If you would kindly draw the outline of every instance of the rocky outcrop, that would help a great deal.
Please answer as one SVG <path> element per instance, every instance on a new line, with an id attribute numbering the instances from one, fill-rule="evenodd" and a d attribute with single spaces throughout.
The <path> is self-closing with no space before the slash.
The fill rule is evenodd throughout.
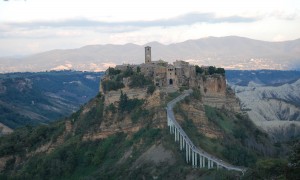
<path id="1" fill-rule="evenodd" d="M 194 125 L 196 126 L 198 131 L 202 133 L 204 135 L 210 138 L 222 138 L 223 136 L 221 131 L 217 128 L 216 128 L 214 124 L 208 120 L 207 115 L 206 117 L 204 106 L 202 102 L 193 101 L 188 104 L 182 103 L 184 104 L 181 104 L 182 111 L 184 111 L 185 112 L 187 117 L 192 120 Z M 185 120 L 183 116 L 179 113 L 176 113 L 175 116 L 176 120 L 180 123 L 183 123 L 184 119 Z"/>
<path id="2" fill-rule="evenodd" d="M 198 81 L 200 82 L 200 86 L 201 90 L 205 96 L 225 96 L 226 94 L 226 81 L 225 76 L 215 74 L 215 75 L 206 76 L 202 76 Z"/>
<path id="3" fill-rule="evenodd" d="M 147 109 L 150 113 L 146 119 L 141 119 L 137 122 L 133 122 L 129 113 L 125 112 L 121 114 L 118 112 L 104 111 L 104 115 L 105 119 L 100 124 L 96 131 L 88 133 L 83 136 L 83 140 L 90 140 L 103 139 L 111 135 L 121 132 L 128 134 L 129 136 L 134 133 L 138 131 L 146 125 L 144 124 L 151 123 L 151 127 L 158 128 L 166 128 L 166 113 L 164 107 L 160 106 L 163 104 L 164 97 L 165 94 L 158 90 L 157 90 L 151 95 L 147 94 L 147 90 L 143 88 L 131 88 L 125 87 L 120 90 L 116 91 L 110 91 L 103 94 L 105 107 L 106 107 L 112 104 L 117 108 L 119 104 L 119 102 L 121 91 L 128 96 L 129 100 L 135 98 L 144 100 L 144 104 L 142 106 L 143 109 Z M 95 104 L 93 105 L 88 105 L 83 109 L 82 113 L 87 113 Z"/>
<path id="4" fill-rule="evenodd" d="M 268 132 L 272 135 L 277 139 L 288 139 L 291 137 L 299 136 L 300 134 L 300 80 L 299 80 L 291 84 L 286 84 L 279 86 L 265 86 L 251 82 L 250 82 L 248 86 L 239 86 L 233 85 L 232 87 L 235 91 L 237 96 L 241 102 L 241 107 L 249 116 L 254 123 Z"/>
<path id="5" fill-rule="evenodd" d="M 226 82 L 225 76 L 214 74 L 215 75 L 211 75 L 201 76 L 197 77 L 195 86 L 192 87 L 199 88 L 202 96 L 202 101 L 204 105 L 208 105 L 214 107 L 220 108 L 224 108 L 236 112 L 240 112 L 240 107 L 239 102 L 235 95 L 233 91 L 227 87 Z"/>

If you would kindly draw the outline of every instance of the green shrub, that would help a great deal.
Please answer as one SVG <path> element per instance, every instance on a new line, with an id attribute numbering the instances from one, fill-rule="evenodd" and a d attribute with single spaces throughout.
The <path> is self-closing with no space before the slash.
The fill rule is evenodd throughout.
<path id="1" fill-rule="evenodd" d="M 136 99 L 138 98 L 130 99 L 129 99 L 126 93 L 124 94 L 121 90 L 121 93 L 119 101 L 119 111 L 122 112 L 126 112 L 124 111 L 130 112 L 136 108 L 137 107 L 141 106 L 144 102 L 144 100 Z"/>
<path id="2" fill-rule="evenodd" d="M 135 74 L 131 67 L 127 67 L 127 69 L 123 72 L 123 76 L 126 77 L 127 77 L 131 76 Z"/>
<path id="3" fill-rule="evenodd" d="M 116 113 L 117 109 L 114 104 L 111 103 L 106 109 L 107 111 L 111 111 L 112 113 Z"/>
<path id="4" fill-rule="evenodd" d="M 152 84 L 148 86 L 147 90 L 147 94 L 151 94 L 152 95 L 156 88 L 156 86 L 155 86 Z"/>
<path id="5" fill-rule="evenodd" d="M 199 89 L 194 88 L 193 91 L 192 96 L 194 99 L 201 100 L 201 93 Z"/>
<path id="6" fill-rule="evenodd" d="M 108 70 L 108 75 L 113 76 L 113 75 L 117 75 L 121 73 L 121 70 L 116 69 L 111 67 L 109 67 Z"/>
<path id="7" fill-rule="evenodd" d="M 152 80 L 148 77 L 146 77 L 142 74 L 133 74 L 130 78 L 130 80 L 129 87 L 133 88 L 137 87 L 142 88 L 148 85 L 153 85 Z"/>
<path id="8" fill-rule="evenodd" d="M 110 80 L 103 80 L 101 84 L 104 91 L 105 92 L 113 90 L 117 90 L 125 87 L 123 83 L 118 81 Z"/>
<path id="9" fill-rule="evenodd" d="M 204 73 L 204 69 L 200 67 L 197 65 L 195 66 L 196 70 L 196 74 L 199 75 L 197 74 L 202 75 Z"/>
<path id="10" fill-rule="evenodd" d="M 131 119 L 133 123 L 139 122 L 138 121 L 139 119 L 143 117 L 145 118 L 149 115 L 149 111 L 147 110 L 145 110 L 141 108 L 138 108 L 134 110 L 131 114 Z"/>

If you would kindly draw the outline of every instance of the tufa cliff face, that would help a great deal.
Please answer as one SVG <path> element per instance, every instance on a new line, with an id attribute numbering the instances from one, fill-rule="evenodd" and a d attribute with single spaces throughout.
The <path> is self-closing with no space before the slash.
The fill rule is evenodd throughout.
<path id="1" fill-rule="evenodd" d="M 226 80 L 225 76 L 214 74 L 216 75 L 207 75 L 197 76 L 195 82 L 192 87 L 197 88 L 200 90 L 202 96 L 202 100 L 204 105 L 208 105 L 213 107 L 222 108 L 236 112 L 240 112 L 240 107 L 238 99 L 236 98 L 234 93 L 231 89 L 227 87 Z"/>
<path id="2" fill-rule="evenodd" d="M 170 85 L 166 87 L 157 87 L 153 93 L 148 93 L 148 86 L 138 87 L 130 87 L 132 83 L 133 79 L 131 76 L 124 78 L 119 82 L 123 84 L 120 89 L 112 90 L 108 90 L 104 91 L 103 85 L 103 81 L 108 81 L 112 82 L 117 80 L 114 79 L 119 79 L 118 76 L 122 75 L 122 72 L 118 72 L 121 74 L 113 75 L 108 75 L 104 76 L 100 84 L 100 91 L 103 97 L 105 107 L 115 107 L 117 111 L 105 111 L 104 114 L 105 118 L 99 127 L 99 130 L 95 133 L 85 134 L 84 139 L 101 139 L 118 132 L 123 132 L 131 134 L 137 132 L 146 124 L 150 122 L 153 127 L 160 128 L 165 128 L 166 126 L 165 119 L 166 121 L 166 114 L 164 108 L 166 104 L 170 99 L 170 94 L 178 92 L 180 88 Z M 226 109 L 235 112 L 240 112 L 239 102 L 232 91 L 226 86 L 226 80 L 224 75 L 215 74 L 213 75 L 197 75 L 196 77 L 189 80 L 188 87 L 191 88 L 200 93 L 201 98 L 193 102 L 193 106 L 183 106 L 186 112 L 191 112 L 190 116 L 194 119 L 199 131 L 203 132 L 208 137 L 213 138 L 222 137 L 221 133 L 211 125 L 205 115 L 204 106 L 207 105 L 213 107 Z M 132 121 L 132 115 L 136 110 L 130 113 L 126 112 L 122 114 L 123 118 L 120 119 L 119 113 L 120 97 L 123 92 L 131 100 L 136 99 L 143 100 L 144 104 L 139 107 L 142 109 L 151 112 L 151 113 L 141 119 L 137 122 Z"/>

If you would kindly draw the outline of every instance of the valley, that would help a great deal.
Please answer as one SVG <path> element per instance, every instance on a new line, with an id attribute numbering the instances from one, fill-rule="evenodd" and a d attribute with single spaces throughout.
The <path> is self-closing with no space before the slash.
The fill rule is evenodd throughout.
<path id="1" fill-rule="evenodd" d="M 18 73 L 0 74 L 0 123 L 1 123 L 11 129 L 13 129 L 27 125 L 47 124 L 60 118 L 62 118 L 76 111 L 82 105 L 97 94 L 99 87 L 99 81 L 102 73 L 68 71 L 54 71 L 52 72 L 26 73 Z M 5 133 L 9 132 L 4 128 L 2 132 Z"/>
<path id="2" fill-rule="evenodd" d="M 259 127 L 263 129 L 271 135 L 276 141 L 284 141 L 298 137 L 300 134 L 300 85 L 300 74 L 296 71 L 271 71 L 261 70 L 259 71 L 241 71 L 227 72 L 228 74 L 232 73 L 228 79 L 230 86 L 235 92 L 240 101 L 241 109 L 247 113 L 252 121 Z"/>

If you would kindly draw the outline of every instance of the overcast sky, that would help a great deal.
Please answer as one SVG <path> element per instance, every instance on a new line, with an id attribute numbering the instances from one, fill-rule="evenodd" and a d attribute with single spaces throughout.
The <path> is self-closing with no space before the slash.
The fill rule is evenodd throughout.
<path id="1" fill-rule="evenodd" d="M 153 41 L 157 41 L 166 44 L 211 36 L 225 36 L 234 35 L 269 41 L 276 41 L 291 40 L 300 38 L 300 0 L 146 0 L 41 0 L 0 0 L 0 56 L 32 54 L 33 53 L 55 49 L 77 48 L 85 45 L 98 44 L 121 44 L 130 43 L 143 44 Z"/>

